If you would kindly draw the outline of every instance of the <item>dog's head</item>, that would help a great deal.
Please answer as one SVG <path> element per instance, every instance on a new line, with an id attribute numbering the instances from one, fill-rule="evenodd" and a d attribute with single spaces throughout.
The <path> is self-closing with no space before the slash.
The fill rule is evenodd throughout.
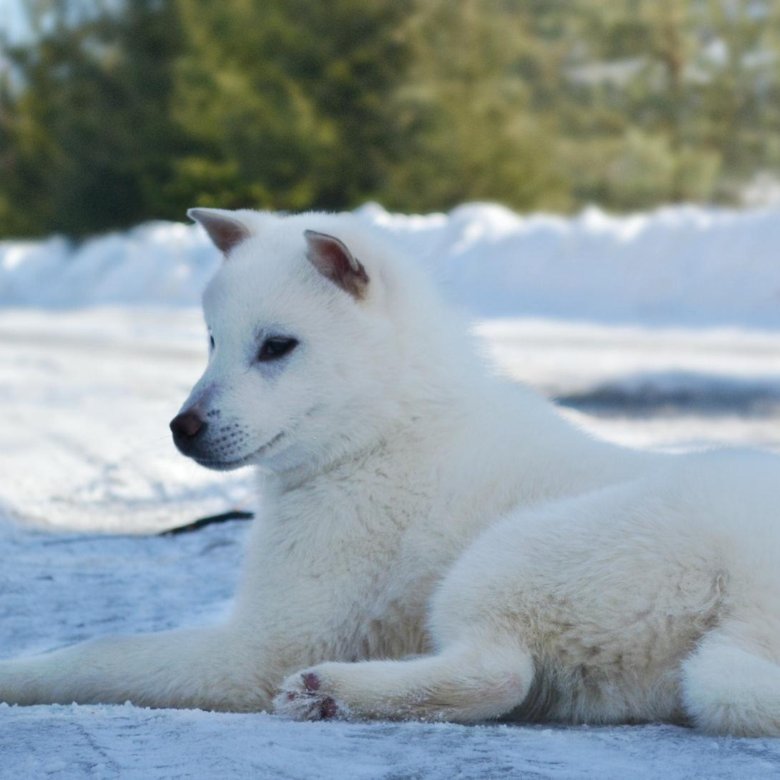
<path id="1" fill-rule="evenodd" d="M 231 212 L 213 209 L 191 209 L 188 215 L 201 224 L 226 258 L 204 294 L 204 312 L 209 338 L 208 367 L 170 426 L 178 450 L 206 467 L 225 470 L 256 463 L 278 471 L 333 459 L 370 443 L 394 412 L 386 388 L 393 383 L 394 363 L 392 329 L 383 300 L 382 272 L 365 252 L 372 253 L 359 229 L 342 227 L 338 217 L 316 214 L 282 217 L 250 211 Z M 330 232 L 332 225 L 343 230 L 338 236 Z"/>

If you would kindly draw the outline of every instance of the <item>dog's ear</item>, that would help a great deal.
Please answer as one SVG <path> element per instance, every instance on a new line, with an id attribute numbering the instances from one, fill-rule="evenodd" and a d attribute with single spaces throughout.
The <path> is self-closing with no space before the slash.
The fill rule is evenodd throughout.
<path id="1" fill-rule="evenodd" d="M 304 234 L 308 247 L 307 258 L 321 274 L 357 299 L 363 298 L 369 282 L 369 278 L 363 266 L 352 254 L 346 245 L 336 237 L 307 229 Z"/>
<path id="2" fill-rule="evenodd" d="M 228 210 L 204 208 L 192 208 L 187 211 L 187 216 L 198 223 L 205 229 L 215 246 L 227 256 L 231 250 L 250 236 L 250 232 L 244 223 L 239 220 Z"/>

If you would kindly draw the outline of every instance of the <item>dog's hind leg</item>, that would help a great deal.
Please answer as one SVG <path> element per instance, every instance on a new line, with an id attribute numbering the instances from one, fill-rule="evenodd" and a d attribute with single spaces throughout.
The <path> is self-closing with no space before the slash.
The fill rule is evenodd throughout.
<path id="1" fill-rule="evenodd" d="M 373 661 L 353 663 L 325 663 L 288 677 L 274 701 L 276 712 L 297 719 L 316 719 L 332 717 L 398 719 L 469 722 L 499 717 L 520 704 L 527 695 L 533 678 L 534 668 L 531 656 L 521 648 L 509 643 L 505 646 L 464 643 L 446 648 L 441 654 L 399 661 Z"/>
<path id="2" fill-rule="evenodd" d="M 711 733 L 744 736 L 780 736 L 780 665 L 766 658 L 760 645 L 718 629 L 705 636 L 697 649 L 682 663 L 682 690 L 685 710 L 694 723 L 703 730 Z"/>

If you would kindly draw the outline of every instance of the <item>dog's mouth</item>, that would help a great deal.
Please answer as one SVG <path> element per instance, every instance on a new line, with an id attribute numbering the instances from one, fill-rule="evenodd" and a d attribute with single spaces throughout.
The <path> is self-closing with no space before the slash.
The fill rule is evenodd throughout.
<path id="1" fill-rule="evenodd" d="M 192 458 L 200 465 L 213 470 L 234 470 L 250 464 L 259 456 L 265 454 L 285 436 L 285 432 L 283 430 L 268 441 L 252 452 L 238 458 L 229 460 L 213 459 L 193 455 Z"/>

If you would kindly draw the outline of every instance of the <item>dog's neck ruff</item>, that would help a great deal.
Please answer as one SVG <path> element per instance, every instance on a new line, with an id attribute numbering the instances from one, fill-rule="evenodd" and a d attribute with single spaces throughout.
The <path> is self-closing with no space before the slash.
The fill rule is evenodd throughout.
<path id="1" fill-rule="evenodd" d="M 373 456 L 378 456 L 388 445 L 387 439 L 381 439 L 356 450 L 341 454 L 330 460 L 316 463 L 312 462 L 298 465 L 283 471 L 272 471 L 261 466 L 258 467 L 258 474 L 263 481 L 272 480 L 277 486 L 280 493 L 287 493 L 297 490 L 313 480 L 320 478 L 325 478 L 350 465 L 350 470 L 359 470 L 364 462 Z"/>

